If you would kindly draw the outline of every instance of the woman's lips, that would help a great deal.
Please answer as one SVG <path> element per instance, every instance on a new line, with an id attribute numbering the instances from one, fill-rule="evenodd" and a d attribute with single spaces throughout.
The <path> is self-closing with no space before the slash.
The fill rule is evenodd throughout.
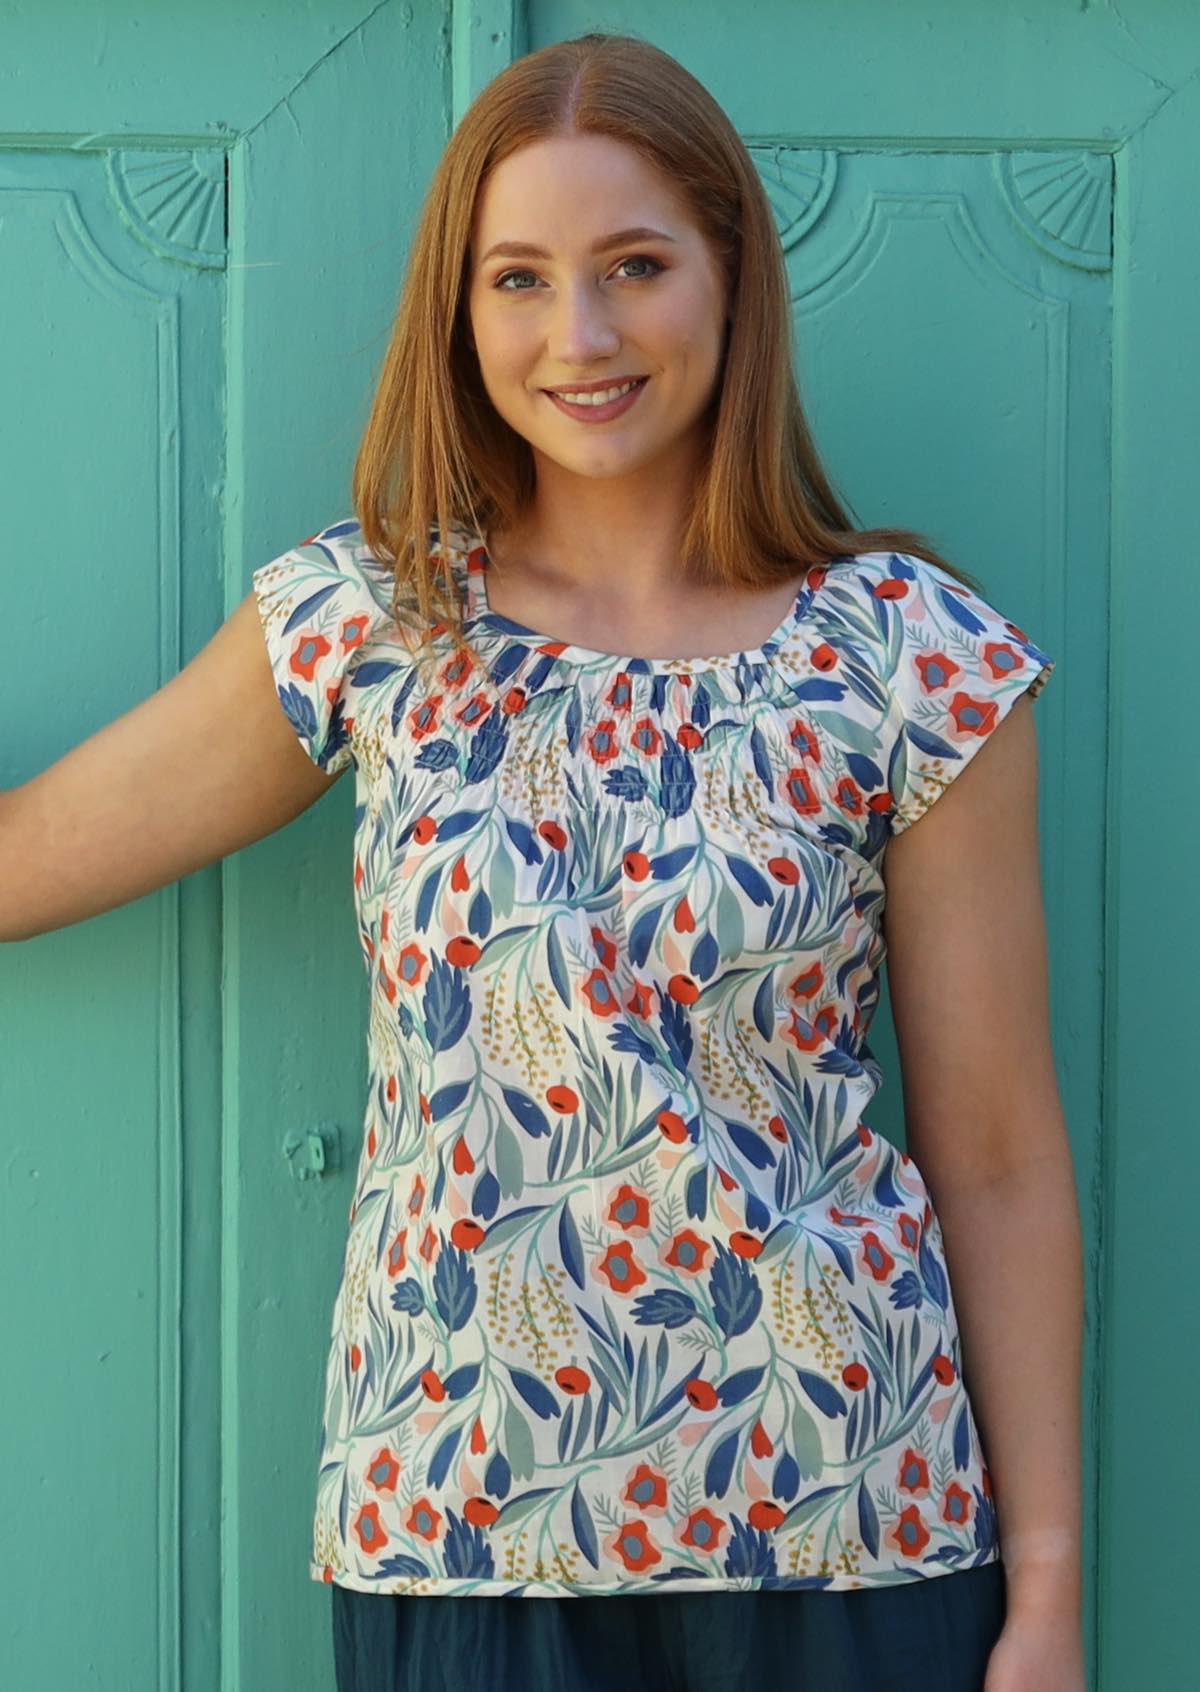
<path id="1" fill-rule="evenodd" d="M 584 422 L 602 422 L 623 414 L 632 406 L 649 379 L 645 377 L 626 393 L 603 405 L 573 405 L 551 390 L 544 390 L 547 396 L 565 415 Z"/>

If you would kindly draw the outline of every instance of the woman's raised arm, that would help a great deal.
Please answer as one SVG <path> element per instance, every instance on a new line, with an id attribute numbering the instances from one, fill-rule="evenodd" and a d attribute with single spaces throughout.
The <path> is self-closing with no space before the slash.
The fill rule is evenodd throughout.
<path id="1" fill-rule="evenodd" d="M 308 758 L 281 706 L 252 591 L 239 604 L 199 653 L 158 691 L 74 747 L 41 773 L 0 795 L 0 940 L 24 940 L 71 924 L 142 896 L 277 830 L 313 803 L 337 781 Z"/>

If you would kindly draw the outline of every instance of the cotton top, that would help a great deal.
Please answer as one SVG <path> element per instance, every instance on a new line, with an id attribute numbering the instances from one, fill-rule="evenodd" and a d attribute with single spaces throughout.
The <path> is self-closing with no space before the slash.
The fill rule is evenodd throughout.
<path id="1" fill-rule="evenodd" d="M 919 1166 L 863 1120 L 883 1077 L 867 1042 L 883 957 L 884 851 L 972 760 L 1022 693 L 1038 694 L 1055 663 L 1022 629 L 948 573 L 914 555 L 876 550 L 809 568 L 789 613 L 760 648 L 706 658 L 626 658 L 549 638 L 488 608 L 485 541 L 466 527 L 445 536 L 481 669 L 439 624 L 437 670 L 423 678 L 391 611 L 393 580 L 352 519 L 341 521 L 252 572 L 281 707 L 312 760 L 330 773 L 355 766 L 353 893 L 370 994 L 364 1131 L 328 1356 L 310 1575 L 367 1593 L 529 1596 L 880 1586 L 981 1566 L 1001 1556 L 989 1473 L 961 1369 L 961 1345 L 938 1218 Z"/>

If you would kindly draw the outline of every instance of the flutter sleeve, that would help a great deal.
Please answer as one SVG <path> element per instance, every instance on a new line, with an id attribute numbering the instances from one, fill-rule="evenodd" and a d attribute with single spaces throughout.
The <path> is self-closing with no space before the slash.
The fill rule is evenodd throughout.
<path id="1" fill-rule="evenodd" d="M 894 803 L 890 828 L 897 835 L 922 816 L 977 754 L 1022 695 L 1037 698 L 1057 662 L 1025 630 L 996 607 L 939 566 L 912 554 L 882 553 L 860 560 L 860 575 L 873 600 L 887 685 L 893 702 L 887 776 Z"/>
<path id="2" fill-rule="evenodd" d="M 380 647 L 395 630 L 391 611 L 392 573 L 365 551 L 358 522 L 344 521 L 318 533 L 252 572 L 252 585 L 282 709 L 308 756 L 330 776 L 357 762 L 356 709 L 365 689 L 395 670 L 395 644 L 388 641 L 386 657 Z"/>

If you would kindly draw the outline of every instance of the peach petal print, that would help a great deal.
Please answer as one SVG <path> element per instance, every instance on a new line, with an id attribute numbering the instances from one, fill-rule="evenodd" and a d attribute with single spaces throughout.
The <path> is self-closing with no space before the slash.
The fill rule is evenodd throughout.
<path id="1" fill-rule="evenodd" d="M 704 1436 L 708 1428 L 707 1422 L 700 1420 L 690 1424 L 684 1424 L 676 1430 L 676 1436 L 683 1445 L 690 1447 L 696 1445 Z"/>
<path id="2" fill-rule="evenodd" d="M 756 1499 L 771 1496 L 771 1490 L 754 1468 L 750 1460 L 746 1459 L 743 1464 L 743 1489 L 751 1498 Z"/>
<path id="3" fill-rule="evenodd" d="M 443 1412 L 439 1410 L 417 1411 L 413 1416 L 413 1423 L 419 1433 L 427 1433 L 438 1427 L 442 1419 Z"/>
<path id="4" fill-rule="evenodd" d="M 930 1420 L 936 1423 L 942 1421 L 955 1408 L 958 1396 L 954 1393 L 948 1393 L 943 1397 L 932 1401 L 927 1410 Z"/>

